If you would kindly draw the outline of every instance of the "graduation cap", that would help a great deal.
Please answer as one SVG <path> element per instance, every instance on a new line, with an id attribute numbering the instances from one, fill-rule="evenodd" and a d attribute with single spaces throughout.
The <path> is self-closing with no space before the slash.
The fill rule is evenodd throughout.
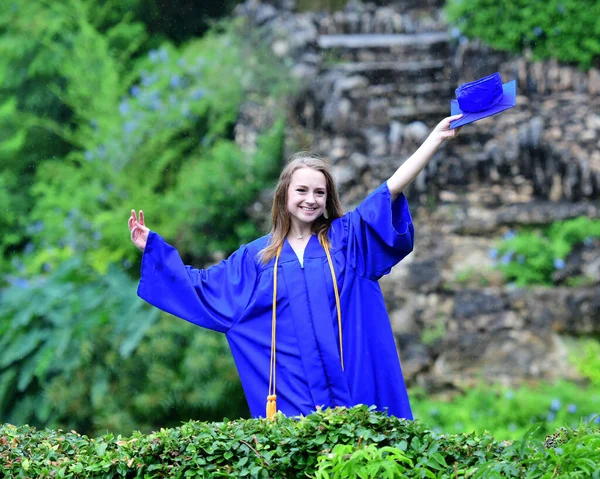
<path id="1" fill-rule="evenodd" d="M 465 83 L 455 90 L 456 99 L 451 101 L 451 115 L 463 114 L 462 118 L 451 122 L 450 127 L 453 129 L 499 113 L 505 110 L 512 108 L 516 105 L 516 79 L 502 85 L 501 75 L 497 72 L 469 83 Z"/>

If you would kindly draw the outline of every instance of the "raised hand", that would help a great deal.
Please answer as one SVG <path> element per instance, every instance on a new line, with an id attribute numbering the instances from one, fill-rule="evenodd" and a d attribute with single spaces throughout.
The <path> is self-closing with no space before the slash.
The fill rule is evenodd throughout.
<path id="1" fill-rule="evenodd" d="M 145 226 L 144 215 L 143 211 L 140 209 L 139 216 L 139 222 L 137 218 L 135 210 L 131 210 L 131 215 L 128 221 L 128 228 L 129 226 L 131 240 L 138 249 L 144 251 L 149 233 L 150 229 Z"/>
<path id="2" fill-rule="evenodd" d="M 451 122 L 457 120 L 462 117 L 462 113 L 458 115 L 456 115 L 444 118 L 434 129 L 431 134 L 432 136 L 436 137 L 441 141 L 445 140 L 449 140 L 453 139 L 457 137 L 461 127 L 453 129 L 449 126 Z"/>

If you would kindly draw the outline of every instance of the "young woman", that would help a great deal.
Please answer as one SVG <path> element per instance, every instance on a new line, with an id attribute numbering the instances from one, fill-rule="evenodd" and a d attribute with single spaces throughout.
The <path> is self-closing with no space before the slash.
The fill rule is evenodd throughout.
<path id="1" fill-rule="evenodd" d="M 442 120 L 415 153 L 385 182 L 373 192 L 353 211 L 343 215 L 335 185 L 328 165 L 324 161 L 302 153 L 295 155 L 281 173 L 273 201 L 271 233 L 241 247 L 227 259 L 205 270 L 184 265 L 177 251 L 157 234 L 146 227 L 143 212 L 132 211 L 128 224 L 133 243 L 144 252 L 138 295 L 154 306 L 197 325 L 224 333 L 228 340 L 253 417 L 272 416 L 276 410 L 290 416 L 305 415 L 320 407 L 353 406 L 359 404 L 373 405 L 396 416 L 413 419 L 392 332 L 378 280 L 413 250 L 414 232 L 408 205 L 402 191 L 418 174 L 445 140 L 456 137 L 458 129 L 450 129 L 450 122 L 459 119 L 458 115 Z"/>

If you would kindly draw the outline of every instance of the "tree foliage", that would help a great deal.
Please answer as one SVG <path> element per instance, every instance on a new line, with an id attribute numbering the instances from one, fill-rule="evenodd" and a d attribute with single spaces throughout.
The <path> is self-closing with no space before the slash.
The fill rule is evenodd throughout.
<path id="1" fill-rule="evenodd" d="M 600 65 L 600 4 L 595 0 L 506 0 L 501 2 L 490 0 L 450 0 L 445 7 L 449 21 L 459 29 L 462 35 L 473 38 L 477 38 L 496 49 L 515 52 L 530 49 L 536 59 L 555 58 L 560 61 L 577 64 L 584 70 Z"/>
<path id="2" fill-rule="evenodd" d="M 228 21 L 214 26 L 205 36 L 176 45 L 164 40 L 169 34 L 151 37 L 139 14 L 144 2 L 68 0 L 64 2 L 33 1 L 12 3 L 0 12 L 0 95 L 0 148 L 0 199 L 9 211 L 0 217 L 0 327 L 3 350 L 0 354 L 0 420 L 72 428 L 87 431 L 148 429 L 189 419 L 219 418 L 224 412 L 239 417 L 248 413 L 225 338 L 205 333 L 184 322 L 143 307 L 135 292 L 140 254 L 129 241 L 126 224 L 130 209 L 145 209 L 148 225 L 174 243 L 188 262 L 200 267 L 260 234 L 246 213 L 258 193 L 274 180 L 280 160 L 283 140 L 282 99 L 295 88 L 286 71 L 258 41 L 259 33 L 246 31 L 242 22 Z M 270 102 L 273 121 L 267 123 L 254 151 L 242 151 L 234 140 L 234 127 L 243 101 Z"/>

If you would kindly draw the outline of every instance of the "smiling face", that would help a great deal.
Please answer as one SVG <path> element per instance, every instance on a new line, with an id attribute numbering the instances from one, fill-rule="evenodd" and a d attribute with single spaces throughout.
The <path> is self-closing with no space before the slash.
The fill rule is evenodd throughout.
<path id="1" fill-rule="evenodd" d="M 297 222 L 305 224 L 311 224 L 325 212 L 327 199 L 327 182 L 324 174 L 311 168 L 305 167 L 297 169 L 293 174 L 287 193 L 287 207 L 290 214 L 292 223 Z"/>

